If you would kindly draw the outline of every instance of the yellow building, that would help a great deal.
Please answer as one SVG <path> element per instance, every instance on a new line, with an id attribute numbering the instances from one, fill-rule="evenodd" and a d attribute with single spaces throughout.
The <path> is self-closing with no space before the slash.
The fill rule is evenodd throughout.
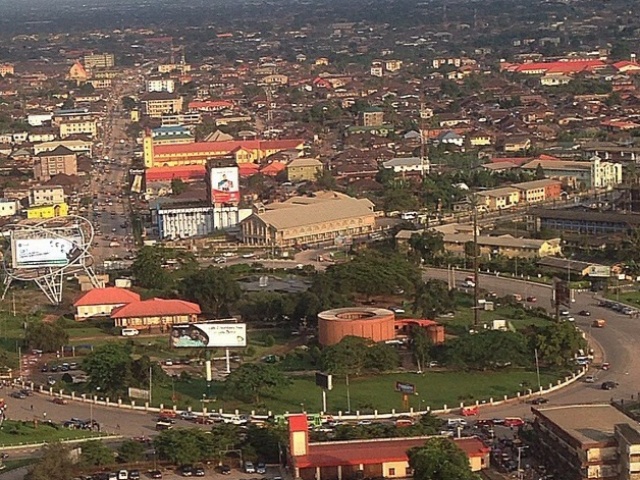
<path id="1" fill-rule="evenodd" d="M 94 118 L 90 120 L 71 121 L 65 122 L 61 122 L 59 126 L 60 136 L 63 139 L 73 135 L 81 134 L 82 135 L 88 135 L 94 139 L 97 135 L 97 122 Z"/>
<path id="2" fill-rule="evenodd" d="M 152 118 L 161 118 L 163 114 L 180 113 L 183 108 L 183 98 L 179 95 L 166 92 L 152 92 L 144 95 L 141 99 L 144 114 Z"/>
<path id="3" fill-rule="evenodd" d="M 499 210 L 512 207 L 518 204 L 520 200 L 520 190 L 513 187 L 504 187 L 491 190 L 488 190 L 478 193 L 479 204 L 484 203 L 489 210 Z"/>
<path id="4" fill-rule="evenodd" d="M 493 236 L 479 235 L 478 239 L 479 256 L 490 257 L 497 254 L 509 258 L 533 258 L 560 255 L 562 252 L 560 238 L 542 240 L 527 238 L 517 238 L 510 235 Z M 469 233 L 455 233 L 453 234 L 445 234 L 443 237 L 445 251 L 452 254 L 462 256 L 466 254 L 465 245 L 473 241 L 473 235 Z"/>
<path id="5" fill-rule="evenodd" d="M 69 211 L 69 207 L 67 203 L 63 202 L 63 203 L 48 205 L 41 205 L 27 208 L 27 219 L 48 219 L 58 217 L 63 217 L 68 215 Z"/>
<path id="6" fill-rule="evenodd" d="M 5 77 L 7 74 L 14 75 L 14 65 L 12 64 L 6 63 L 4 64 L 0 64 L 0 76 Z"/>
<path id="7" fill-rule="evenodd" d="M 291 161 L 286 167 L 288 180 L 293 182 L 298 181 L 315 181 L 323 171 L 323 164 L 318 159 L 312 158 L 298 158 Z"/>
<path id="8" fill-rule="evenodd" d="M 80 62 L 76 62 L 70 69 L 67 76 L 68 79 L 74 81 L 78 84 L 86 82 L 88 78 L 88 74 L 84 67 Z"/>

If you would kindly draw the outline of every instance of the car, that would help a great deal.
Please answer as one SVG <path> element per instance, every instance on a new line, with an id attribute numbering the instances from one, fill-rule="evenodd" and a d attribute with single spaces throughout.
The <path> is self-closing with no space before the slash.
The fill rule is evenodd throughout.
<path id="1" fill-rule="evenodd" d="M 68 401 L 65 399 L 60 397 L 56 397 L 52 399 L 52 403 L 60 405 L 64 405 L 68 404 Z"/>
<path id="2" fill-rule="evenodd" d="M 610 363 L 606 362 L 605 362 L 601 364 L 601 369 L 604 370 L 609 370 L 610 368 Z"/>
<path id="3" fill-rule="evenodd" d="M 548 403 L 548 399 L 547 399 L 543 397 L 538 397 L 529 401 L 528 403 L 532 405 L 540 405 Z"/>
<path id="4" fill-rule="evenodd" d="M 508 427 L 519 427 L 524 425 L 525 424 L 524 420 L 518 417 L 508 417 L 504 419 L 504 425 Z"/>
<path id="5" fill-rule="evenodd" d="M 611 381 L 606 381 L 601 384 L 601 389 L 604 390 L 610 390 L 615 389 L 618 385 L 618 383 Z"/>
<path id="6" fill-rule="evenodd" d="M 50 370 L 50 372 L 54 373 L 58 371 L 58 366 L 56 365 L 52 365 L 49 370 Z"/>
<path id="7" fill-rule="evenodd" d="M 46 364 L 42 366 L 40 370 L 42 374 L 43 373 L 47 373 L 49 370 L 48 366 Z"/>
<path id="8" fill-rule="evenodd" d="M 370 420 L 361 420 L 357 422 L 357 425 L 364 426 L 372 425 L 374 423 Z"/>
<path id="9" fill-rule="evenodd" d="M 244 467 L 244 469 L 245 473 L 250 474 L 256 473 L 256 471 L 255 467 L 252 462 L 248 461 L 246 461 Z"/>
<path id="10" fill-rule="evenodd" d="M 159 470 L 153 470 L 149 472 L 149 476 L 153 479 L 162 479 L 162 472 Z"/>
<path id="11" fill-rule="evenodd" d="M 591 316 L 591 315 L 590 311 L 586 310 L 581 310 L 579 313 L 580 316 Z"/>
<path id="12" fill-rule="evenodd" d="M 391 306 L 387 309 L 390 310 L 396 314 L 402 314 L 406 313 L 406 311 L 403 307 L 395 306 Z"/>
<path id="13" fill-rule="evenodd" d="M 190 465 L 185 465 L 180 468 L 180 472 L 182 476 L 187 477 L 193 476 L 193 467 Z"/>
<path id="14" fill-rule="evenodd" d="M 530 303 L 535 303 L 537 302 L 537 298 L 534 296 L 530 296 L 526 298 L 526 301 Z"/>
<path id="15" fill-rule="evenodd" d="M 595 376 L 593 375 L 586 375 L 584 381 L 586 383 L 595 383 Z"/>
<path id="16" fill-rule="evenodd" d="M 139 470 L 129 470 L 129 477 L 128 475 L 129 480 L 139 480 L 140 478 L 140 474 Z"/>
<path id="17" fill-rule="evenodd" d="M 262 462 L 259 462 L 256 466 L 256 473 L 259 474 L 266 474 L 267 470 L 266 469 L 266 464 Z"/>
<path id="18" fill-rule="evenodd" d="M 189 421 L 193 421 L 197 419 L 198 417 L 195 413 L 187 411 L 183 411 L 178 415 L 180 419 Z"/>
<path id="19" fill-rule="evenodd" d="M 439 362 L 435 361 L 431 361 L 428 363 L 428 367 L 431 368 L 435 368 L 440 366 Z"/>
<path id="20" fill-rule="evenodd" d="M 225 475 L 229 475 L 231 474 L 231 470 L 230 466 L 224 464 L 220 466 L 219 470 L 221 474 Z"/>
<path id="21" fill-rule="evenodd" d="M 194 474 L 194 476 L 201 477 L 205 476 L 205 469 L 201 466 L 197 466 L 199 467 L 195 467 L 193 472 Z"/>
<path id="22" fill-rule="evenodd" d="M 20 392 L 13 392 L 9 395 L 13 398 L 20 399 L 26 399 L 27 396 L 24 393 Z"/>
<path id="23" fill-rule="evenodd" d="M 120 480 L 129 480 L 129 472 L 126 470 L 120 470 L 119 472 L 118 470 L 117 479 Z"/>
<path id="24" fill-rule="evenodd" d="M 568 316 L 570 313 L 568 309 L 564 308 L 561 308 L 559 312 L 560 316 Z"/>
<path id="25" fill-rule="evenodd" d="M 56 379 L 52 378 L 54 377 L 49 376 L 47 380 L 47 384 L 50 386 L 52 386 L 56 384 Z"/>

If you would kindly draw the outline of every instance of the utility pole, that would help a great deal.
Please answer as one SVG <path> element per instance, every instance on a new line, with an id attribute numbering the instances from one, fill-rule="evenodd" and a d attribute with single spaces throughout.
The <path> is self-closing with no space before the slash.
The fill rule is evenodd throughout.
<path id="1" fill-rule="evenodd" d="M 473 211 L 473 240 L 474 254 L 473 258 L 474 278 L 474 327 L 479 324 L 479 291 L 478 252 L 478 236 L 477 213 L 477 206 L 476 199 L 474 196 Z"/>

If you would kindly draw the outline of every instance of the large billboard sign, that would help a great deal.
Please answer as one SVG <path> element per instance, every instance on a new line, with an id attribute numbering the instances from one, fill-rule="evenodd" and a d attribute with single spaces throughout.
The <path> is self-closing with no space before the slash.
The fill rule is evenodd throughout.
<path id="1" fill-rule="evenodd" d="M 238 203 L 240 199 L 238 166 L 230 167 L 212 167 L 210 170 L 210 177 L 211 199 L 214 204 Z"/>
<path id="2" fill-rule="evenodd" d="M 217 348 L 246 347 L 247 343 L 246 328 L 246 324 L 240 323 L 197 323 L 192 324 L 181 324 L 172 326 L 170 341 L 172 347 L 183 348 Z"/>
<path id="3" fill-rule="evenodd" d="M 588 272 L 588 276 L 590 277 L 603 278 L 607 278 L 611 277 L 611 267 L 602 265 L 590 265 Z"/>
<path id="4" fill-rule="evenodd" d="M 57 238 L 22 239 L 13 239 L 12 251 L 13 263 L 13 268 L 31 268 L 54 267 L 62 267 L 68 265 L 80 251 L 77 242 L 72 239 L 55 237 Z"/>

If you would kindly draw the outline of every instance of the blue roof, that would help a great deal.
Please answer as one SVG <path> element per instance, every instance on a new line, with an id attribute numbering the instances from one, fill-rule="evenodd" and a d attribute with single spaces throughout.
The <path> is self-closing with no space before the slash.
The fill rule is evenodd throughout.
<path id="1" fill-rule="evenodd" d="M 183 126 L 162 126 L 164 127 L 153 128 L 152 131 L 153 136 L 160 136 L 172 134 L 185 134 L 190 135 L 190 130 Z"/>

